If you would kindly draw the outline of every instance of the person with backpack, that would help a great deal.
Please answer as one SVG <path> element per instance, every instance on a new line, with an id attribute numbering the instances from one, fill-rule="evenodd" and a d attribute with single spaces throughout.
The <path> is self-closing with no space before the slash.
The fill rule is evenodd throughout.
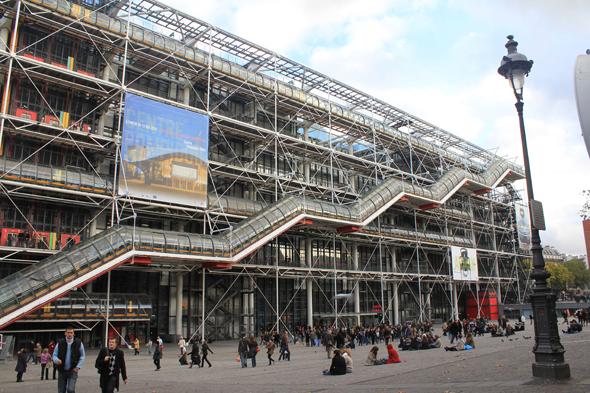
<path id="1" fill-rule="evenodd" d="M 242 337 L 240 340 L 238 344 L 238 353 L 240 357 L 241 367 L 246 369 L 247 365 L 247 358 L 249 350 L 249 344 L 248 346 L 249 341 L 247 338 L 246 332 L 242 332 Z"/>
<path id="2" fill-rule="evenodd" d="M 127 384 L 128 380 L 126 371 L 126 367 L 123 350 L 117 348 L 116 339 L 111 337 L 108 342 L 108 347 L 101 349 L 95 362 L 95 366 L 100 376 L 100 386 L 103 393 L 113 393 L 115 388 L 119 392 L 119 376 L 122 376 L 124 384 Z"/>

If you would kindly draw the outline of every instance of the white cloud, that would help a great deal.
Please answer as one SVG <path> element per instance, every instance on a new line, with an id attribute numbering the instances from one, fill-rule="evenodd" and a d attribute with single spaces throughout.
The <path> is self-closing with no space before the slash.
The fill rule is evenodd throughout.
<path id="1" fill-rule="evenodd" d="M 590 188 L 590 162 L 582 140 L 573 98 L 573 65 L 576 57 L 589 47 L 590 25 L 586 20 L 590 10 L 590 2 L 578 0 L 570 2 L 544 1 L 532 3 L 524 0 L 475 2 L 458 0 L 443 3 L 436 1 L 394 1 L 379 0 L 317 1 L 227 0 L 222 2 L 178 0 L 169 4 L 263 46 L 276 51 L 379 98 L 485 148 L 500 148 L 498 154 L 522 159 L 518 119 L 514 105 L 515 100 L 507 84 L 496 71 L 505 50 L 506 35 L 512 33 L 520 43 L 519 48 L 536 61 L 525 88 L 525 119 L 536 199 L 543 201 L 548 230 L 541 234 L 544 245 L 554 245 L 560 252 L 584 254 L 585 250 L 578 213 L 582 204 L 581 190 Z"/>

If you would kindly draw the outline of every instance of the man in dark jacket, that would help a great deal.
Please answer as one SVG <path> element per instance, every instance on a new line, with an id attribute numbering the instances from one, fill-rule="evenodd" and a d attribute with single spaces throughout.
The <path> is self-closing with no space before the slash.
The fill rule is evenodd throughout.
<path id="1" fill-rule="evenodd" d="M 328 330 L 325 335 L 324 340 L 324 344 L 326 348 L 327 356 L 329 358 L 331 358 L 332 353 L 332 349 L 334 345 L 334 337 L 331 330 Z"/>
<path id="2" fill-rule="evenodd" d="M 449 328 L 450 343 L 453 344 L 454 340 L 458 339 L 458 336 L 461 329 L 460 322 L 457 320 L 452 322 Z"/>
<path id="3" fill-rule="evenodd" d="M 74 328 L 70 326 L 66 328 L 64 339 L 59 340 L 55 348 L 52 358 L 54 365 L 58 370 L 58 393 L 75 393 L 75 387 L 79 371 L 83 364 L 85 357 L 84 347 L 80 339 L 74 338 Z"/>
<path id="4" fill-rule="evenodd" d="M 323 373 L 325 375 L 342 375 L 346 374 L 346 360 L 341 355 L 341 351 L 338 349 L 334 350 L 334 355 L 332 359 L 332 363 L 329 370 L 324 370 Z"/>
<path id="5" fill-rule="evenodd" d="M 243 368 L 247 367 L 247 359 L 249 350 L 248 344 L 248 340 L 246 332 L 242 332 L 242 339 L 239 341 L 238 346 L 238 353 L 240 357 L 241 367 Z"/>
<path id="6" fill-rule="evenodd" d="M 113 393 L 115 388 L 119 391 L 119 375 L 121 375 L 125 384 L 127 384 L 128 378 L 127 380 L 126 368 L 123 351 L 117 348 L 115 338 L 111 338 L 108 344 L 108 348 L 101 349 L 96 360 L 95 365 L 100 375 L 100 386 L 102 390 L 102 393 Z"/>

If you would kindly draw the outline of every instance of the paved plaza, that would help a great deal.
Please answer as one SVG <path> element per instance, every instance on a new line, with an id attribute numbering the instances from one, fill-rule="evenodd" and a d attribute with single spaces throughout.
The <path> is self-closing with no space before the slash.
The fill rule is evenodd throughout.
<path id="1" fill-rule="evenodd" d="M 590 392 L 590 362 L 588 358 L 590 346 L 590 327 L 581 333 L 569 335 L 563 334 L 561 339 L 566 351 L 566 359 L 570 365 L 573 378 L 569 381 L 557 384 L 549 384 L 544 381 L 532 379 L 531 365 L 534 358 L 532 353 L 533 339 L 524 339 L 534 334 L 529 324 L 525 332 L 518 332 L 510 339 L 504 338 L 476 337 L 476 349 L 462 352 L 448 352 L 443 349 L 412 351 L 399 351 L 402 364 L 365 367 L 364 363 L 370 347 L 362 346 L 353 351 L 354 373 L 341 376 L 323 376 L 321 372 L 324 367 L 328 368 L 331 363 L 322 347 L 306 347 L 300 344 L 291 346 L 291 362 L 283 361 L 269 367 L 263 347 L 257 357 L 258 367 L 242 369 L 235 359 L 237 351 L 237 341 L 225 342 L 215 342 L 210 346 L 214 353 L 208 357 L 213 366 L 202 369 L 179 365 L 178 359 L 179 349 L 175 344 L 165 344 L 161 370 L 157 373 L 151 359 L 143 349 L 140 355 L 134 357 L 133 350 L 126 350 L 126 359 L 129 383 L 120 387 L 122 393 L 212 392 L 424 392 Z M 40 366 L 30 363 L 23 383 L 16 383 L 15 361 L 0 364 L 0 392 L 57 392 L 57 381 L 40 381 Z M 98 349 L 89 349 L 79 377 L 76 392 L 99 392 L 99 377 L 94 367 L 94 362 L 98 353 Z M 386 356 L 385 345 L 381 342 L 379 356 Z M 448 338 L 443 336 L 443 345 L 448 345 Z M 442 330 L 437 326 L 435 333 L 440 334 Z M 279 358 L 277 352 L 272 357 Z"/>

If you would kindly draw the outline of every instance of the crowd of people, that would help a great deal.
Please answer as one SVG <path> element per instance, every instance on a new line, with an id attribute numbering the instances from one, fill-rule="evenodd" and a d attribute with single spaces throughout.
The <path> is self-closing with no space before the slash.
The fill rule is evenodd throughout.
<path id="1" fill-rule="evenodd" d="M 297 344 L 309 347 L 324 347 L 327 358 L 332 360 L 328 369 L 324 368 L 323 375 L 342 375 L 353 372 L 352 351 L 363 346 L 370 346 L 364 366 L 373 366 L 400 363 L 400 358 L 394 346 L 401 351 L 426 350 L 443 348 L 442 337 L 447 335 L 451 345 L 443 347 L 447 352 L 475 349 L 474 337 L 489 334 L 493 337 L 500 336 L 510 336 L 516 330 L 524 330 L 525 321 L 524 316 L 512 326 L 503 316 L 493 323 L 483 318 L 450 320 L 442 324 L 442 336 L 434 333 L 433 322 L 410 323 L 391 325 L 381 324 L 369 327 L 360 326 L 339 328 L 319 326 L 299 327 L 290 332 L 264 332 L 259 341 L 252 335 L 243 334 L 238 343 L 236 360 L 240 363 L 242 368 L 257 366 L 257 355 L 262 350 L 266 351 L 269 366 L 281 361 L 291 361 L 291 352 L 288 346 Z M 53 379 L 58 379 L 58 392 L 74 392 L 78 372 L 83 365 L 85 356 L 84 346 L 79 339 L 75 338 L 73 328 L 67 328 L 65 337 L 57 342 L 52 341 L 45 349 L 38 343 L 31 342 L 19 351 L 16 368 L 17 382 L 21 382 L 29 361 L 42 365 L 40 379 L 49 379 L 49 369 L 53 369 Z M 103 392 L 112 392 L 119 387 L 119 376 L 127 384 L 127 376 L 123 351 L 117 347 L 117 340 L 110 339 L 107 347 L 101 350 L 94 365 L 101 376 L 100 383 Z M 177 344 L 180 350 L 179 361 L 181 365 L 204 367 L 205 363 L 212 366 L 207 356 L 213 352 L 205 340 L 193 339 L 185 340 L 182 336 Z M 146 344 L 147 353 L 152 356 L 156 371 L 161 370 L 161 360 L 163 356 L 163 341 L 159 336 Z M 581 330 L 583 324 L 587 324 L 588 310 L 579 311 L 563 333 L 573 333 Z M 127 347 L 134 350 L 135 355 L 139 355 L 139 340 L 135 339 Z M 385 343 L 387 355 L 380 358 L 377 344 Z M 273 356 L 278 347 L 279 356 L 275 362 Z"/>

